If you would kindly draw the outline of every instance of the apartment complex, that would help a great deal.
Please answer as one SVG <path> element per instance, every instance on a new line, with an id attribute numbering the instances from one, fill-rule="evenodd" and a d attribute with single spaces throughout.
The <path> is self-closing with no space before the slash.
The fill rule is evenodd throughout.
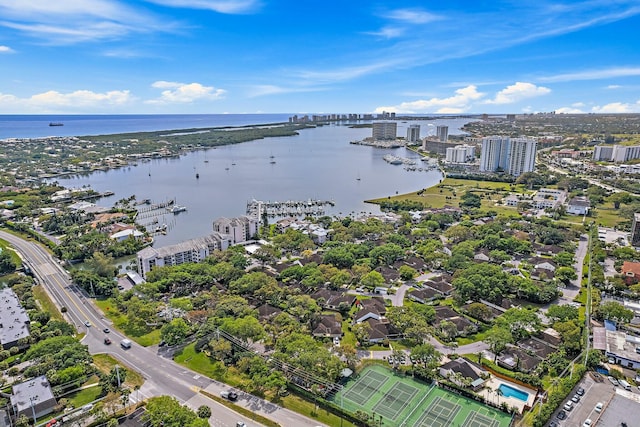
<path id="1" fill-rule="evenodd" d="M 143 249 L 137 253 L 138 272 L 145 278 L 147 273 L 155 267 L 170 266 L 191 262 L 199 262 L 203 260 L 216 250 L 226 250 L 231 244 L 228 236 L 215 232 L 210 235 L 189 240 L 172 245 L 159 248 L 148 247 Z"/>
<path id="2" fill-rule="evenodd" d="M 640 158 L 640 146 L 603 145 L 598 145 L 594 147 L 593 160 L 596 161 L 610 161 L 618 163 L 632 160 Z"/>
<path id="3" fill-rule="evenodd" d="M 397 122 L 374 122 L 372 129 L 372 138 L 375 140 L 385 140 L 396 139 L 397 135 Z"/>
<path id="4" fill-rule="evenodd" d="M 26 311 L 22 306 L 17 296 L 11 288 L 2 288 L 0 291 L 0 344 L 5 350 L 19 345 L 19 339 L 30 337 L 30 332 L 29 328 L 30 320 Z"/>
<path id="5" fill-rule="evenodd" d="M 485 172 L 494 172 L 500 170 L 516 177 L 524 173 L 533 171 L 535 166 L 535 160 L 537 144 L 536 140 L 528 138 L 512 138 L 500 136 L 483 137 L 482 144 L 480 162 L 480 171 Z"/>
<path id="6" fill-rule="evenodd" d="M 475 159 L 475 146 L 468 145 L 459 145 L 454 147 L 450 147 L 446 149 L 446 163 L 472 163 Z"/>
<path id="7" fill-rule="evenodd" d="M 439 141 L 442 142 L 446 143 L 448 140 L 448 126 L 440 125 L 436 127 L 436 135 Z"/>
<path id="8" fill-rule="evenodd" d="M 634 247 L 640 247 L 640 213 L 634 213 L 634 217 L 632 222 L 631 233 L 631 245 Z"/>
<path id="9" fill-rule="evenodd" d="M 407 131 L 406 142 L 410 143 L 411 142 L 416 142 L 420 141 L 420 125 L 412 124 L 407 129 Z"/>
<path id="10" fill-rule="evenodd" d="M 225 250 L 229 247 L 252 239 L 258 233 L 258 220 L 250 215 L 233 218 L 218 218 L 213 223 L 213 233 L 207 236 L 193 239 L 172 245 L 159 248 L 147 247 L 137 253 L 137 261 L 139 274 L 144 278 L 153 267 L 170 266 L 191 262 L 199 262 L 203 260 L 216 250 Z"/>
<path id="11" fill-rule="evenodd" d="M 249 216 L 240 216 L 242 217 L 230 218 L 223 217 L 215 220 L 213 223 L 213 231 L 228 236 L 231 245 L 232 245 L 249 240 L 258 234 L 258 222 L 256 218 Z"/>

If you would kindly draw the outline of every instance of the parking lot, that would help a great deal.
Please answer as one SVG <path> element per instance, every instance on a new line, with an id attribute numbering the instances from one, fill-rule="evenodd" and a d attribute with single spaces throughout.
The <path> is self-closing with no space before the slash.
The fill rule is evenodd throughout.
<path id="1" fill-rule="evenodd" d="M 551 420 L 561 427 L 582 427 L 585 420 L 590 419 L 593 427 L 620 427 L 622 422 L 626 422 L 629 427 L 639 425 L 640 415 L 640 393 L 637 388 L 633 391 L 627 391 L 615 386 L 604 376 L 595 377 L 589 372 L 578 386 L 583 388 L 585 392 L 578 403 L 574 403 L 572 411 L 566 411 L 567 418 L 563 420 L 557 419 L 557 414 L 562 408 L 555 412 Z M 599 413 L 595 411 L 595 407 L 598 402 L 603 402 L 603 410 Z M 571 399 L 576 390 L 568 396 L 567 400 Z"/>

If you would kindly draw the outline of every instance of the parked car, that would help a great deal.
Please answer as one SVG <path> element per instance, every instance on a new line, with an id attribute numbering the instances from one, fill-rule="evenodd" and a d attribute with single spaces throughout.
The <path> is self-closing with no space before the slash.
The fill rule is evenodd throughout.
<path id="1" fill-rule="evenodd" d="M 573 408 L 573 402 L 571 401 L 567 401 L 563 407 L 564 410 L 568 412 L 572 410 Z"/>
<path id="2" fill-rule="evenodd" d="M 561 420 L 564 420 L 567 416 L 566 412 L 564 410 L 560 410 L 556 416 L 556 417 Z"/>
<path id="3" fill-rule="evenodd" d="M 603 408 L 603 404 L 602 402 L 598 402 L 595 406 L 594 411 L 595 409 L 595 412 L 599 413 L 601 412 Z"/>
<path id="4" fill-rule="evenodd" d="M 585 390 L 581 387 L 579 387 L 576 392 L 577 395 L 582 396 L 585 394 Z"/>
<path id="5" fill-rule="evenodd" d="M 610 382 L 615 386 L 618 386 L 619 384 L 618 380 L 615 378 L 611 376 L 609 376 L 607 377 Z"/>
<path id="6" fill-rule="evenodd" d="M 583 424 L 583 427 L 590 427 L 592 424 L 592 420 L 590 419 L 586 419 Z"/>
<path id="7" fill-rule="evenodd" d="M 574 403 L 578 403 L 580 400 L 580 396 L 577 394 L 575 394 L 571 399 Z"/>

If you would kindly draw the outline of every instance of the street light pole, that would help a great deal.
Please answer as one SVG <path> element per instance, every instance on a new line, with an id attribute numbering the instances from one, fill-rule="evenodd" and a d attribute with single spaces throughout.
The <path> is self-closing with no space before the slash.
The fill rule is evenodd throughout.
<path id="1" fill-rule="evenodd" d="M 34 402 L 34 397 L 30 397 L 30 405 L 31 405 L 33 420 L 35 426 L 36 424 L 36 416 Z"/>

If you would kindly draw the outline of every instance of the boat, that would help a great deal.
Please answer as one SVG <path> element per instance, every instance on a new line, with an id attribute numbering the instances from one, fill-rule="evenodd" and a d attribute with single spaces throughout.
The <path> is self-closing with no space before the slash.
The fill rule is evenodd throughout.
<path id="1" fill-rule="evenodd" d="M 60 122 L 51 122 L 50 121 L 49 126 L 64 126 L 64 124 Z"/>
<path id="2" fill-rule="evenodd" d="M 178 205 L 177 204 L 166 208 L 169 212 L 170 213 L 176 214 L 180 212 L 186 211 L 188 209 L 184 206 Z"/>
<path id="3" fill-rule="evenodd" d="M 199 173 L 196 173 L 196 179 L 199 179 L 200 175 L 199 177 Z"/>

